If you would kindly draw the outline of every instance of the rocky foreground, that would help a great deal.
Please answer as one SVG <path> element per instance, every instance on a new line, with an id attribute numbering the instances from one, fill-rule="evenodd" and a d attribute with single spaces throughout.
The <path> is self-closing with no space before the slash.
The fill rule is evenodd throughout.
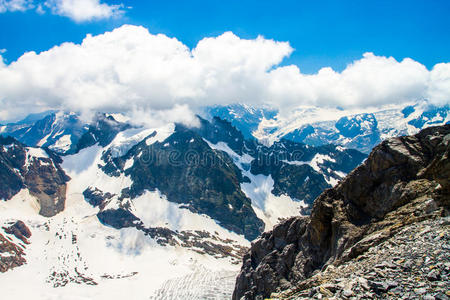
<path id="1" fill-rule="evenodd" d="M 233 299 L 262 299 L 271 297 L 277 299 L 371 299 L 375 298 L 408 299 L 449 299 L 450 245 L 449 215 L 450 201 L 450 125 L 425 129 L 416 135 L 391 139 L 382 143 L 374 149 L 367 160 L 334 188 L 327 190 L 316 200 L 310 217 L 295 217 L 284 221 L 253 244 L 249 253 L 245 255 L 242 269 L 237 279 Z"/>

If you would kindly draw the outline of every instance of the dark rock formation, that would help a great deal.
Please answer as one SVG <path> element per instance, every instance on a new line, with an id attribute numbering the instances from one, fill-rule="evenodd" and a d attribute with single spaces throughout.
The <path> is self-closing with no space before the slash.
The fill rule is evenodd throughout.
<path id="1" fill-rule="evenodd" d="M 112 116 L 107 116 L 104 114 L 97 114 L 92 122 L 88 127 L 88 131 L 83 134 L 78 141 L 75 148 L 77 152 L 83 149 L 94 145 L 98 143 L 99 145 L 104 147 L 111 143 L 118 133 L 124 130 L 131 128 L 129 124 L 116 121 Z"/>
<path id="2" fill-rule="evenodd" d="M 22 221 L 18 220 L 9 226 L 1 228 L 4 230 L 4 235 L 0 233 L 0 272 L 5 272 L 9 270 L 22 265 L 26 263 L 24 248 L 29 243 L 27 239 L 31 237 L 31 232 L 29 228 Z M 12 235 L 23 242 L 25 244 L 18 243 L 14 243 L 12 238 L 11 238 L 6 235 Z"/>
<path id="3" fill-rule="evenodd" d="M 249 171 L 253 174 L 271 175 L 274 181 L 273 193 L 278 196 L 284 194 L 296 199 L 306 201 L 309 205 L 325 189 L 331 186 L 325 181 L 329 179 L 340 179 L 344 176 L 338 174 L 347 173 L 362 161 L 366 156 L 358 151 L 338 148 L 332 145 L 313 147 L 285 140 L 276 143 L 270 147 L 266 147 L 253 140 L 246 140 L 240 131 L 226 121 L 216 118 L 209 121 L 199 118 L 200 126 L 191 128 L 177 123 L 174 133 L 165 140 L 147 145 L 147 140 L 155 136 L 156 132 L 151 133 L 148 137 L 133 147 L 123 156 L 115 157 L 112 151 L 106 151 L 101 157 L 105 163 L 101 169 L 110 176 L 130 175 L 133 183 L 130 188 L 124 189 L 118 197 L 119 202 L 141 196 L 146 190 L 153 191 L 157 188 L 169 201 L 181 204 L 195 213 L 205 214 L 218 221 L 224 227 L 240 234 L 251 240 L 259 236 L 264 226 L 251 207 L 251 201 L 241 190 L 241 183 L 250 181 L 243 173 Z M 85 198 L 94 206 L 99 205 L 114 195 L 104 195 L 94 187 L 84 192 Z M 299 160 L 311 160 L 317 154 L 331 158 L 317 163 L 316 171 L 306 161 L 304 165 L 294 164 Z M 216 150 L 211 144 L 225 143 L 218 148 L 227 146 L 236 153 L 235 157 L 226 151 Z M 246 162 L 236 161 L 236 155 L 248 157 Z M 127 161 L 133 161 L 132 165 L 124 169 Z M 252 163 L 248 162 L 249 157 L 254 159 Z"/>
<path id="4" fill-rule="evenodd" d="M 40 207 L 40 214 L 47 217 L 52 217 L 64 209 L 66 194 L 66 182 L 70 179 L 65 173 L 60 166 L 61 160 L 58 156 L 48 149 L 28 148 L 13 138 L 9 137 L 5 138 L 0 135 L 0 199 L 9 200 L 23 188 L 28 188 L 29 192 L 38 199 Z M 34 151 L 38 151 L 44 155 L 41 156 L 34 156 Z"/>
<path id="5" fill-rule="evenodd" d="M 3 228 L 6 234 L 12 234 L 17 238 L 21 240 L 25 243 L 27 244 L 29 243 L 27 239 L 31 237 L 31 232 L 29 228 L 20 220 L 15 222 L 15 223 L 8 227 Z"/>
<path id="6" fill-rule="evenodd" d="M 251 200 L 247 198 L 240 188 L 240 184 L 243 180 L 241 172 L 225 152 L 212 150 L 200 135 L 182 126 L 177 126 L 175 133 L 164 141 L 148 145 L 145 140 L 134 147 L 122 158 L 112 158 L 107 152 L 103 158 L 107 162 L 103 170 L 113 176 L 117 175 L 127 159 L 134 158 L 133 168 L 121 171 L 130 176 L 133 182 L 130 188 L 122 191 L 121 198 L 134 198 L 142 194 L 147 190 L 153 191 L 157 189 L 167 196 L 168 200 L 176 203 L 185 204 L 191 211 L 208 215 L 220 222 L 222 226 L 240 234 L 244 234 L 246 238 L 253 239 L 259 236 L 264 226 L 263 222 L 257 217 L 251 206 Z"/>
<path id="7" fill-rule="evenodd" d="M 23 256 L 25 255 L 23 249 L 7 239 L 0 233 L 0 272 L 4 273 L 9 270 L 22 265 L 27 262 Z"/>
<path id="8" fill-rule="evenodd" d="M 98 207 L 99 205 L 102 209 L 102 204 L 104 204 L 105 200 L 107 200 L 111 199 L 114 195 L 110 193 L 104 193 L 100 190 L 97 188 L 94 188 L 90 187 L 84 191 L 83 195 L 86 201 L 94 207 Z"/>
<path id="9" fill-rule="evenodd" d="M 100 211 L 97 215 L 98 219 L 104 224 L 119 229 L 129 227 L 136 227 L 136 222 L 140 222 L 140 220 L 130 212 L 122 207 L 117 209 L 108 209 Z"/>
<path id="10" fill-rule="evenodd" d="M 366 155 L 356 150 L 348 149 L 340 149 L 333 145 L 327 145 L 316 147 L 309 146 L 287 140 L 282 140 L 275 143 L 270 147 L 258 146 L 255 155 L 256 159 L 251 162 L 251 174 L 258 174 L 271 175 L 274 182 L 273 194 L 278 196 L 284 194 L 296 199 L 302 200 L 311 205 L 316 198 L 327 188 L 332 187 L 326 180 L 332 178 L 342 178 L 336 172 L 347 174 L 361 163 L 366 157 Z M 317 168 L 315 169 L 308 163 L 313 160 L 316 155 L 322 155 L 330 158 L 317 163 Z"/>
<path id="11" fill-rule="evenodd" d="M 332 189 L 328 189 L 317 198 L 310 217 L 294 217 L 279 224 L 270 232 L 263 234 L 261 238 L 253 244 L 250 251 L 244 258 L 243 267 L 237 279 L 233 299 L 260 299 L 270 297 L 272 293 L 290 289 L 297 290 L 304 288 L 308 278 L 330 266 L 338 266 L 348 261 L 356 259 L 372 248 L 393 236 L 409 224 L 448 215 L 450 206 L 449 179 L 450 166 L 448 158 L 450 143 L 450 124 L 445 126 L 428 128 L 415 135 L 390 139 L 375 147 L 367 160 L 347 176 L 345 180 Z"/>

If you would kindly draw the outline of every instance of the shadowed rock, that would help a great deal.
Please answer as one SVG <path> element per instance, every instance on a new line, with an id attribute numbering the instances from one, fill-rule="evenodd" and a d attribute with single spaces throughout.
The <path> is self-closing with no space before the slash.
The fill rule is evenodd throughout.
<path id="1" fill-rule="evenodd" d="M 245 256 L 242 269 L 237 279 L 233 299 L 260 299 L 270 297 L 272 293 L 290 289 L 301 289 L 312 275 L 330 265 L 337 266 L 358 256 L 392 236 L 408 224 L 449 214 L 449 179 L 450 166 L 448 158 L 450 143 L 450 125 L 424 129 L 416 135 L 390 139 L 383 142 L 374 149 L 366 161 L 352 172 L 335 188 L 326 190 L 316 200 L 310 217 L 294 217 L 279 224 L 271 232 L 265 233 L 253 244 L 249 253 Z"/>

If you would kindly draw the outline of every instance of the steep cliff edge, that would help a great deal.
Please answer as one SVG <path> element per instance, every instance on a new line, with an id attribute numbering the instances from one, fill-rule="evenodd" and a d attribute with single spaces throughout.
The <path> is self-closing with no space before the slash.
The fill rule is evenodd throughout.
<path id="1" fill-rule="evenodd" d="M 242 269 L 237 279 L 233 299 L 261 299 L 272 295 L 287 299 L 295 294 L 298 299 L 305 290 L 320 286 L 330 270 L 352 263 L 357 267 L 359 260 L 385 242 L 410 229 L 412 230 L 424 222 L 436 222 L 425 226 L 438 226 L 444 237 L 448 236 L 448 219 L 450 204 L 450 164 L 448 159 L 450 148 L 450 124 L 438 127 L 428 128 L 415 135 L 390 139 L 383 142 L 374 149 L 366 161 L 352 172 L 334 188 L 326 190 L 316 200 L 310 217 L 295 217 L 287 220 L 278 225 L 270 232 L 265 233 L 252 246 L 249 253 L 245 255 Z M 389 291 L 390 284 L 377 286 L 375 281 L 369 285 L 369 291 L 374 292 L 371 298 Z M 330 297 L 335 295 L 328 289 L 322 288 L 321 295 Z M 312 290 L 305 297 L 313 297 L 316 293 Z M 346 292 L 349 298 L 353 292 L 351 290 Z"/>

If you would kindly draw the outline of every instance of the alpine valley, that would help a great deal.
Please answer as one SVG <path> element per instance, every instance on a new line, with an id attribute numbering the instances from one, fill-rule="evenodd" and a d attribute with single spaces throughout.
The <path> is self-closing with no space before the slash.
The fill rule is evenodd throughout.
<path id="1" fill-rule="evenodd" d="M 0 267 L 3 298 L 14 299 L 226 299 L 253 298 L 274 296 L 299 297 L 308 289 L 308 297 L 319 293 L 308 284 L 301 290 L 298 284 L 316 274 L 322 267 L 349 261 L 367 249 L 353 248 L 356 243 L 402 219 L 399 207 L 428 194 L 436 198 L 432 211 L 436 216 L 448 212 L 448 199 L 439 190 L 448 188 L 448 177 L 438 175 L 440 168 L 448 167 L 449 106 L 434 106 L 424 101 L 400 107 L 381 107 L 362 112 L 310 107 L 301 107 L 287 115 L 266 107 L 252 107 L 241 104 L 207 107 L 198 112 L 195 124 L 167 123 L 156 128 L 139 125 L 123 114 L 98 112 L 88 122 L 74 112 L 52 111 L 31 115 L 21 121 L 0 125 Z M 423 185 L 429 190 L 412 193 L 408 181 L 428 180 Z M 399 144 L 393 137 L 417 134 L 423 128 L 422 133 Z M 391 224 L 378 223 L 388 212 L 393 214 Z M 370 154 L 374 146 L 387 139 Z M 305 236 L 302 245 L 298 236 Z M 424 217 L 419 221 L 433 222 Z M 408 172 L 400 170 L 409 166 Z"/>

